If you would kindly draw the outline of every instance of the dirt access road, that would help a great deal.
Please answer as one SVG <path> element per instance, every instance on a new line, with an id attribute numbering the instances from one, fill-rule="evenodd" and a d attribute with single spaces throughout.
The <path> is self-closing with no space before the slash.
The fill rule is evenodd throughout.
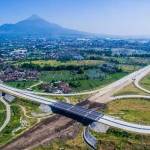
<path id="1" fill-rule="evenodd" d="M 69 118 L 60 115 L 56 115 L 41 121 L 41 122 L 18 137 L 11 142 L 4 146 L 0 148 L 0 150 L 30 150 L 40 145 L 46 144 L 50 142 L 52 140 L 59 137 L 68 138 L 74 138 L 78 133 L 80 124 L 75 121 Z M 85 101 L 79 104 L 91 108 L 96 108 L 94 109 L 100 108 L 104 108 L 104 105 L 92 103 L 87 102 L 89 101 Z"/>

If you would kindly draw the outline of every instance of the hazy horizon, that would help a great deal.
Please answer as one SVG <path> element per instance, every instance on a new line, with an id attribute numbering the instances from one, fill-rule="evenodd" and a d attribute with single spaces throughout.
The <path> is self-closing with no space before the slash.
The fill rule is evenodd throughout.
<path id="1" fill-rule="evenodd" d="M 77 1 L 71 0 L 57 0 L 53 1 L 47 0 L 37 0 L 39 1 L 33 0 L 28 1 L 22 0 L 23 1 L 13 0 L 7 0 L 3 1 L 0 1 L 0 25 L 7 23 L 15 23 L 29 17 L 33 14 L 35 14 L 41 17 L 50 22 L 58 24 L 64 27 L 92 33 L 105 34 L 115 35 L 128 36 L 150 36 L 150 16 L 149 18 L 150 10 L 150 0 L 144 0 L 143 1 L 137 0 L 128 0 L 124 1 L 116 0 L 75 0 Z"/>

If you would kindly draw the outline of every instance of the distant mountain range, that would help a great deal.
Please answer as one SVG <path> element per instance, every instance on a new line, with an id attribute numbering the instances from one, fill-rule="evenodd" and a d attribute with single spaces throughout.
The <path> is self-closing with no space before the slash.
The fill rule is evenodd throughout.
<path id="1" fill-rule="evenodd" d="M 26 19 L 15 24 L 4 24 L 0 26 L 0 34 L 3 35 L 30 35 L 34 36 L 34 35 L 38 36 L 39 35 L 56 36 L 81 36 L 88 35 L 88 33 L 78 31 L 70 29 L 65 28 L 53 23 L 49 23 L 49 22 L 36 15 L 32 15 L 32 16 Z"/>

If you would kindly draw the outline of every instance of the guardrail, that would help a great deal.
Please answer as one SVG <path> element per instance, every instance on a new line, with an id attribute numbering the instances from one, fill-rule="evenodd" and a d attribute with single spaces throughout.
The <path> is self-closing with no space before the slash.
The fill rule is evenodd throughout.
<path id="1" fill-rule="evenodd" d="M 87 128 L 84 128 L 83 133 L 83 137 L 85 141 L 92 149 L 96 150 L 97 148 L 97 141 L 95 137 L 90 134 L 89 127 L 85 127 Z"/>

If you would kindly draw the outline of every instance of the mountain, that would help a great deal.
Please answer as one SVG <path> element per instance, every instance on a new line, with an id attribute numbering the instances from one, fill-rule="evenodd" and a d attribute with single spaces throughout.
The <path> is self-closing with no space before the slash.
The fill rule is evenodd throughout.
<path id="1" fill-rule="evenodd" d="M 49 22 L 36 15 L 32 15 L 32 16 L 26 19 L 15 24 L 5 24 L 1 26 L 0 27 L 0 34 L 7 35 L 42 35 L 55 36 L 59 36 L 76 35 L 87 35 L 87 33 L 82 32 L 65 28 L 53 23 L 49 23 Z"/>

